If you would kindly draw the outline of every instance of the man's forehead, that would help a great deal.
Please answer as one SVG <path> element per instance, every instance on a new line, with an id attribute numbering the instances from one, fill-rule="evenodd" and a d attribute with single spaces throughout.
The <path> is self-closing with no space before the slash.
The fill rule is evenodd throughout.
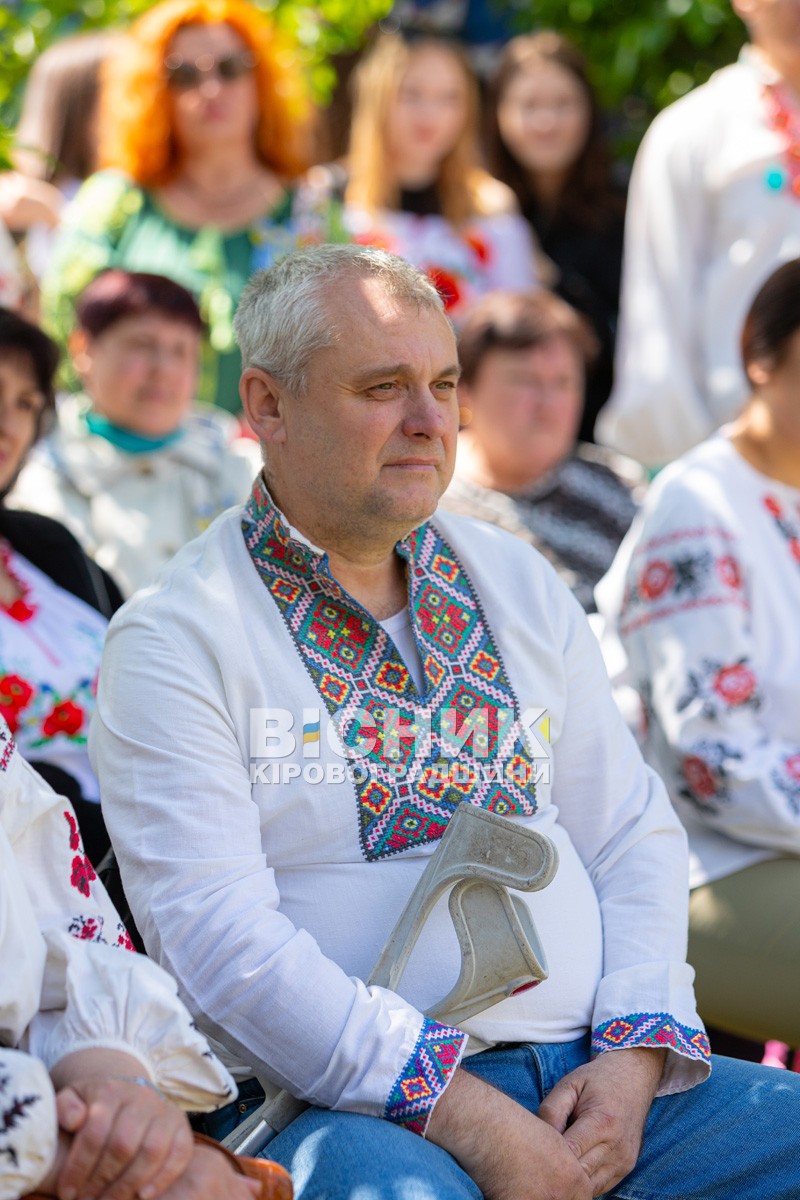
<path id="1" fill-rule="evenodd" d="M 326 298 L 326 307 L 329 314 L 332 338 L 328 353 L 342 352 L 349 357 L 359 357 L 373 353 L 377 347 L 385 347 L 394 342 L 440 342 L 451 354 L 455 354 L 455 336 L 446 317 L 434 308 L 393 295 L 379 279 L 356 277 L 340 281 L 338 290 L 332 286 Z"/>

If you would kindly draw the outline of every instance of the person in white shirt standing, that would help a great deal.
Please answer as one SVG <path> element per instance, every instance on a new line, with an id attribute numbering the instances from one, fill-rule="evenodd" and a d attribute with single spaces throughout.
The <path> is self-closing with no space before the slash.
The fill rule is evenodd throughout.
<path id="1" fill-rule="evenodd" d="M 739 413 L 748 391 L 739 358 L 738 338 L 745 313 L 758 288 L 777 265 L 800 254 L 800 6 L 799 0 L 733 0 L 733 6 L 747 25 L 750 41 L 737 61 L 658 115 L 643 140 L 634 167 L 627 210 L 620 326 L 615 365 L 615 388 L 597 424 L 597 439 L 655 468 L 681 455 Z"/>
<path id="2" fill-rule="evenodd" d="M 719 1058 L 709 1079 L 708 1041 L 697 1017 L 685 951 L 688 895 L 685 838 L 660 781 L 646 766 L 615 707 L 596 641 L 577 602 L 540 554 L 503 530 L 434 511 L 453 470 L 459 420 L 456 342 L 435 287 L 410 265 L 378 249 L 330 245 L 296 252 L 249 282 L 235 320 L 245 366 L 239 392 L 266 459 L 247 504 L 223 515 L 111 624 L 91 740 L 108 822 L 134 918 L 151 954 L 170 968 L 201 1028 L 212 1034 L 246 1093 L 284 1089 L 313 1105 L 268 1143 L 269 1158 L 291 1165 L 298 1197 L 424 1200 L 583 1200 L 602 1195 L 789 1200 L 798 1190 L 800 1078 Z M 549 979 L 455 1026 L 425 1015 L 450 987 L 458 971 L 458 946 L 445 903 L 431 911 L 398 992 L 364 982 L 458 805 L 464 800 L 551 838 L 561 865 L 546 889 L 519 897 L 534 918 L 549 961 Z M 209 1133 L 241 1119 L 234 1106 Z"/>

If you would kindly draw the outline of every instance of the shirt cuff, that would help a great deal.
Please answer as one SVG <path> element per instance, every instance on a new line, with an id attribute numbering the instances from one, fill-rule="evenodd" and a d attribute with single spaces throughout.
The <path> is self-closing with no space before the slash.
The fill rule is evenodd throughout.
<path id="1" fill-rule="evenodd" d="M 593 1057 L 608 1051 L 637 1048 L 667 1049 L 668 1053 L 657 1095 L 661 1096 L 687 1090 L 705 1079 L 710 1073 L 710 1048 L 708 1038 L 703 1029 L 684 1025 L 667 1011 L 629 1014 L 607 1020 L 593 1029 L 591 1047 Z"/>
<path id="2" fill-rule="evenodd" d="M 413 1051 L 391 1089 L 384 1110 L 384 1118 L 402 1126 L 424 1137 L 433 1108 L 449 1082 L 461 1059 L 469 1036 L 458 1028 L 443 1025 L 424 1017 L 421 1030 Z"/>

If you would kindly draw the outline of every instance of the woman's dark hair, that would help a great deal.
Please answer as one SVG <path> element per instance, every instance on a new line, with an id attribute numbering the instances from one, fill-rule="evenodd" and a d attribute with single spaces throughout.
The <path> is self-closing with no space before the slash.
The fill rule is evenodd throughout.
<path id="1" fill-rule="evenodd" d="M 459 331 L 458 346 L 462 382 L 469 386 L 474 380 L 486 355 L 493 350 L 525 350 L 541 345 L 558 337 L 565 337 L 571 342 L 585 364 L 591 363 L 598 351 L 600 345 L 585 319 L 561 298 L 545 290 L 527 293 L 495 292 L 487 295 L 472 307 Z"/>
<path id="2" fill-rule="evenodd" d="M 589 113 L 589 129 L 584 147 L 573 165 L 558 202 L 557 220 L 586 229 L 601 230 L 623 213 L 623 201 L 613 181 L 611 155 L 604 130 L 604 118 L 589 77 L 587 63 L 580 51 L 568 40 L 555 31 L 543 31 L 536 34 L 518 36 L 507 44 L 489 85 L 486 110 L 486 140 L 489 170 L 514 190 L 523 211 L 537 200 L 527 171 L 512 155 L 502 139 L 497 118 L 498 109 L 508 87 L 515 77 L 544 63 L 554 64 L 570 74 L 579 84 L 585 96 Z"/>
<path id="3" fill-rule="evenodd" d="M 61 352 L 55 342 L 36 325 L 9 309 L 0 307 L 0 359 L 21 358 L 29 363 L 39 390 L 43 396 L 45 403 L 43 415 L 54 410 L 55 404 L 54 380 Z"/>
<path id="4" fill-rule="evenodd" d="M 97 276 L 82 292 L 75 305 L 78 326 L 94 338 L 123 318 L 156 312 L 172 320 L 184 323 L 200 333 L 204 327 L 198 306 L 191 293 L 171 279 L 157 274 L 128 272 L 118 269 L 111 269 Z"/>
<path id="5" fill-rule="evenodd" d="M 751 364 L 759 360 L 769 360 L 771 367 L 780 365 L 788 349 L 788 344 L 793 335 L 800 329 L 800 259 L 794 259 L 786 263 L 773 272 L 755 295 L 745 319 L 740 340 L 742 357 L 745 373 Z"/>

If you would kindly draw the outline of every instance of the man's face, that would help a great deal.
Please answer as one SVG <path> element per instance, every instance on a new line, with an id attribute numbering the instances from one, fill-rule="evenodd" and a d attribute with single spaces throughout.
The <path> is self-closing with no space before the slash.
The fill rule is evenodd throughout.
<path id="1" fill-rule="evenodd" d="M 268 448 L 269 466 L 279 500 L 292 523 L 323 545 L 395 542 L 432 514 L 452 475 L 458 427 L 456 338 L 442 314 L 393 301 L 376 279 L 346 278 L 338 280 L 329 307 L 336 338 L 333 345 L 315 354 L 307 370 L 307 388 L 302 396 L 284 398 L 283 440 Z"/>

